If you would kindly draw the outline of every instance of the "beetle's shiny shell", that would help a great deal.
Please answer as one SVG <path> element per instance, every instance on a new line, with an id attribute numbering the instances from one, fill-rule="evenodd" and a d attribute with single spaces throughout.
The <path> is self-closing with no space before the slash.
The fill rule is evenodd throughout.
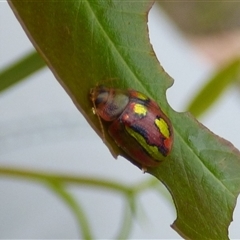
<path id="1" fill-rule="evenodd" d="M 145 95 L 135 90 L 125 90 L 103 87 L 105 86 L 98 86 L 90 90 L 92 91 L 90 92 L 96 114 L 105 121 L 111 122 L 108 129 L 109 133 L 119 147 L 123 149 L 132 159 L 141 165 L 143 169 L 156 166 L 170 153 L 173 141 L 173 129 L 170 121 L 157 104 Z"/>

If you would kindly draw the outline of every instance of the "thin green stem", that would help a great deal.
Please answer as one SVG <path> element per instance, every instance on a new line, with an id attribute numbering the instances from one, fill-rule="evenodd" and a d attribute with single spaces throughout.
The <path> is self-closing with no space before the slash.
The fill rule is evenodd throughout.
<path id="1" fill-rule="evenodd" d="M 83 239 L 85 239 L 89 240 L 93 239 L 91 231 L 91 228 L 86 215 L 79 201 L 80 200 L 76 201 L 73 195 L 68 192 L 64 187 L 63 184 L 58 183 L 60 182 L 53 182 L 50 182 L 46 185 L 61 198 L 68 206 L 75 216 L 78 223 L 79 229 L 81 230 L 80 234 L 82 235 Z"/>
<path id="2" fill-rule="evenodd" d="M 92 187 L 97 187 L 109 189 L 120 192 L 123 192 L 124 194 L 128 194 L 132 191 L 130 187 L 123 184 L 119 184 L 118 182 L 111 181 L 98 178 L 78 176 L 68 175 L 57 173 L 50 173 L 31 170 L 26 170 L 17 168 L 3 167 L 1 165 L 0 170 L 0 175 L 5 175 L 3 176 L 22 178 L 27 180 L 44 181 L 50 181 L 50 182 L 54 181 L 63 183 L 68 184 L 74 184 L 87 186 Z"/>
<path id="3" fill-rule="evenodd" d="M 132 191 L 135 193 L 139 193 L 144 191 L 150 188 L 152 188 L 158 184 L 159 184 L 159 182 L 156 178 L 152 177 L 147 180 L 147 181 L 145 180 L 140 183 L 136 184 L 137 185 L 133 186 Z"/>

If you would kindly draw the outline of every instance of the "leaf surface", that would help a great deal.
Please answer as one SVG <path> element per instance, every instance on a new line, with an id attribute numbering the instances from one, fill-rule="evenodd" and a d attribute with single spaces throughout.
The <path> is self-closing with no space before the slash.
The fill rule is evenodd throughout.
<path id="1" fill-rule="evenodd" d="M 238 151 L 228 142 L 216 136 L 194 119 L 190 114 L 174 112 L 166 101 L 166 89 L 171 86 L 173 81 L 163 70 L 156 58 L 149 42 L 147 26 L 147 12 L 151 6 L 150 1 L 110 1 L 77 0 L 73 1 L 11 1 L 10 5 L 36 48 L 44 58 L 58 80 L 65 89 L 76 105 L 96 131 L 101 135 L 101 129 L 97 118 L 92 114 L 92 104 L 89 98 L 89 90 L 98 84 L 103 84 L 125 89 L 130 88 L 143 92 L 158 102 L 162 109 L 171 119 L 174 129 L 174 143 L 172 152 L 159 167 L 148 171 L 162 181 L 172 194 L 177 210 L 178 218 L 173 224 L 173 228 L 184 237 L 190 239 L 228 239 L 228 227 L 232 219 L 232 214 L 240 188 L 240 156 Z M 112 139 L 106 134 L 106 141 L 114 156 L 121 154 L 126 156 L 116 145 Z"/>

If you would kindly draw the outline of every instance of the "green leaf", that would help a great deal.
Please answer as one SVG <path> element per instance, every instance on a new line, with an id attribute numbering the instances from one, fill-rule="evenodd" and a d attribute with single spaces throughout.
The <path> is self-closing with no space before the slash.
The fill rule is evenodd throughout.
<path id="1" fill-rule="evenodd" d="M 42 58 L 40 57 L 38 53 L 34 51 L 30 53 L 26 56 L 14 63 L 12 65 L 0 72 L 0 80 L 1 78 L 0 85 L 0 92 L 3 91 L 8 88 L 15 84 L 20 82 L 30 75 L 34 73 L 42 68 L 46 65 Z"/>
<path id="2" fill-rule="evenodd" d="M 60 83 L 65 89 L 79 109 L 98 133 L 102 134 L 98 119 L 92 112 L 92 104 L 89 98 L 89 90 L 101 82 L 115 87 L 136 89 L 146 94 L 157 101 L 171 120 L 174 128 L 174 143 L 172 152 L 160 166 L 148 171 L 163 182 L 172 194 L 177 210 L 178 216 L 172 227 L 187 239 L 228 239 L 228 227 L 232 219 L 232 214 L 240 188 L 240 154 L 230 143 L 218 137 L 196 121 L 190 114 L 175 113 L 167 103 L 165 93 L 167 88 L 172 84 L 172 80 L 161 67 L 154 54 L 150 44 L 147 29 L 147 11 L 150 7 L 150 1 L 79 0 L 71 1 L 27 1 L 10 1 L 12 8 L 34 45 L 46 61 Z M 106 143 L 110 148 L 114 156 L 121 154 L 127 157 L 108 135 L 106 130 Z"/>
<path id="3" fill-rule="evenodd" d="M 187 108 L 187 111 L 191 112 L 195 117 L 199 117 L 202 114 L 213 105 L 213 104 L 229 86 L 238 81 L 239 81 L 240 77 L 240 59 L 234 59 L 232 61 L 217 72 L 214 75 L 207 83 L 199 92 L 194 98 Z"/>

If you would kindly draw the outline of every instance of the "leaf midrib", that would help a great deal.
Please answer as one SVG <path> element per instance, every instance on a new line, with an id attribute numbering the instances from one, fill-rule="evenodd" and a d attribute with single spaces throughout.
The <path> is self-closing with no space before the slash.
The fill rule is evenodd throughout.
<path id="1" fill-rule="evenodd" d="M 91 6 L 90 2 L 86 1 L 86 3 L 88 6 L 89 10 L 94 16 L 98 25 L 101 30 L 103 34 L 110 44 L 112 49 L 116 52 L 119 59 L 123 64 L 139 85 L 146 90 L 146 91 L 149 97 L 150 95 L 153 100 L 154 98 L 152 95 L 142 83 L 142 82 L 138 80 L 138 78 L 134 72 L 132 71 L 124 57 L 122 56 L 121 52 L 118 48 L 114 43 L 114 42 L 109 36 L 105 30 L 105 29 L 101 23 L 101 22 L 97 17 L 97 16 L 94 11 L 94 10 Z M 199 161 L 203 167 L 203 169 L 207 169 L 208 172 L 223 189 L 227 190 L 227 191 L 231 197 L 235 198 L 234 194 L 224 185 L 222 181 L 218 179 L 214 173 L 207 167 L 201 159 L 192 148 L 189 147 L 189 146 L 176 128 L 173 126 L 175 135 L 177 132 L 178 137 L 183 141 L 191 153 L 191 151 L 192 151 Z"/>

